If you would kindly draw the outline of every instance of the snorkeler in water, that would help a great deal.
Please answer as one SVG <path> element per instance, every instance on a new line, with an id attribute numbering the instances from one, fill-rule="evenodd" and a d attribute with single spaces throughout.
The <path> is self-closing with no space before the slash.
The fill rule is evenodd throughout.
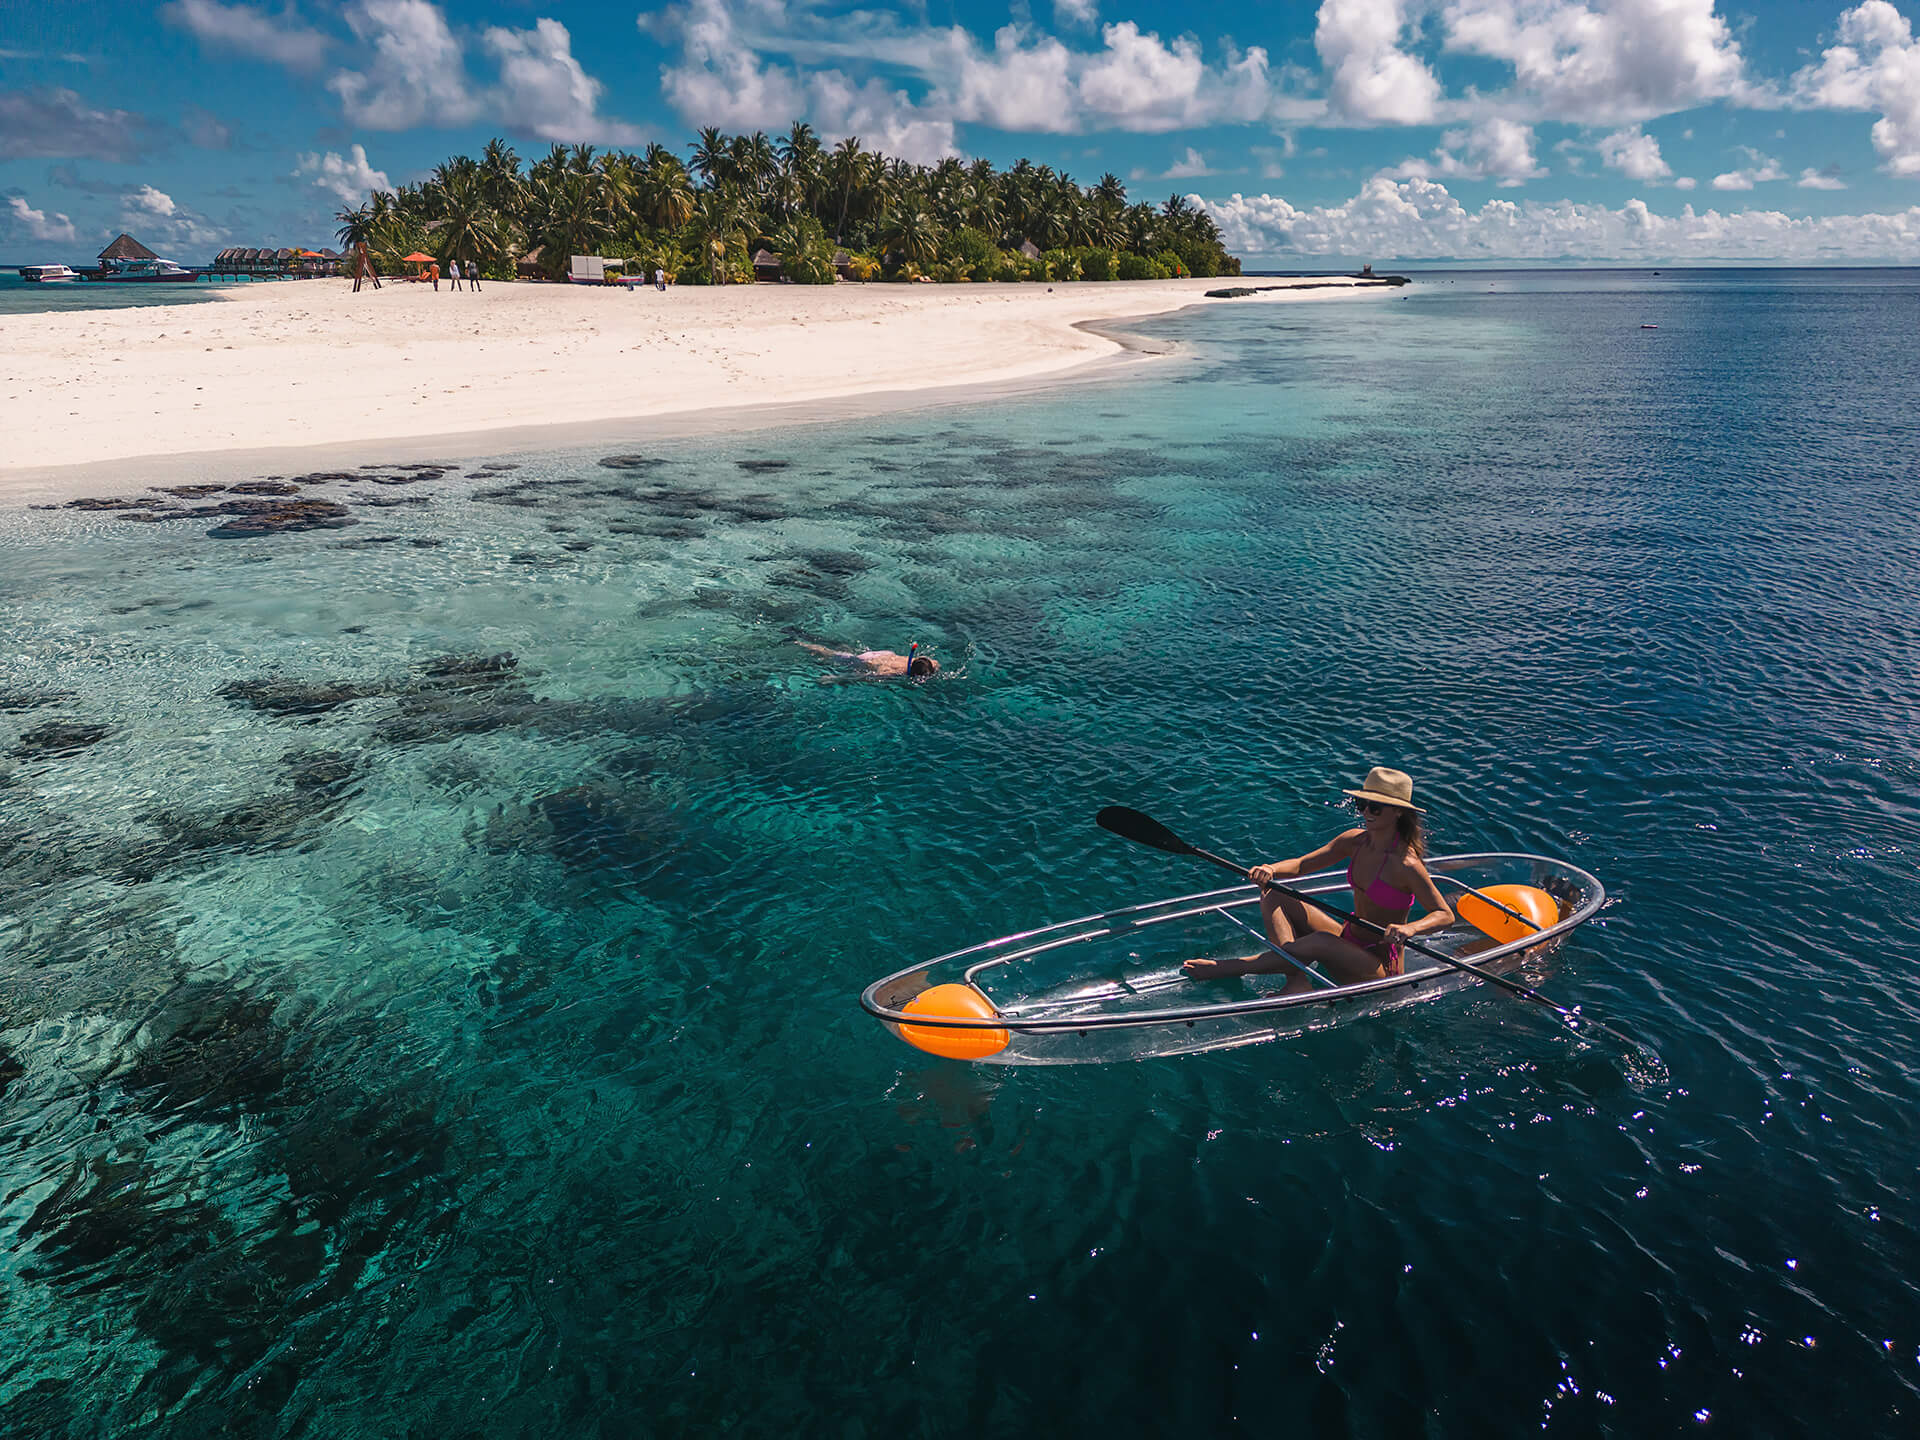
<path id="1" fill-rule="evenodd" d="M 904 655 L 891 650 L 873 650 L 858 652 L 839 650 L 807 641 L 794 641 L 800 647 L 823 657 L 860 668 L 864 673 L 857 675 L 820 677 L 820 683 L 829 684 L 855 679 L 909 678 L 922 679 L 939 672 L 939 663 L 929 655 L 921 653 L 917 642 L 911 643 L 908 652 Z"/>

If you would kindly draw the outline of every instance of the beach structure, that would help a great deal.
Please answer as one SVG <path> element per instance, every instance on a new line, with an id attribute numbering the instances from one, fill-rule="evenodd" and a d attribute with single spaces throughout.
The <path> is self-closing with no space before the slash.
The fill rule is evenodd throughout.
<path id="1" fill-rule="evenodd" d="M 103 265 L 110 262 L 152 261 L 160 258 L 157 254 L 123 231 L 99 253 L 98 259 Z"/>
<path id="2" fill-rule="evenodd" d="M 764 249 L 756 251 L 751 261 L 756 282 L 777 282 L 782 278 L 781 269 L 781 257 Z"/>
<path id="3" fill-rule="evenodd" d="M 150 283 L 190 282 L 197 277 L 194 271 L 162 258 L 126 233 L 122 233 L 100 252 L 98 267 L 78 272 L 82 279 L 95 282 Z"/>
<path id="4" fill-rule="evenodd" d="M 569 257 L 568 283 L 606 284 L 606 267 L 608 263 L 604 257 L 585 255 L 574 255 Z"/>
<path id="5" fill-rule="evenodd" d="M 540 280 L 545 278 L 542 269 L 544 246 L 537 246 L 517 259 L 515 266 L 516 278 L 522 280 Z"/>
<path id="6" fill-rule="evenodd" d="M 1043 252 L 1029 239 L 1023 239 L 1018 249 L 1020 254 L 1028 260 L 1040 260 Z"/>

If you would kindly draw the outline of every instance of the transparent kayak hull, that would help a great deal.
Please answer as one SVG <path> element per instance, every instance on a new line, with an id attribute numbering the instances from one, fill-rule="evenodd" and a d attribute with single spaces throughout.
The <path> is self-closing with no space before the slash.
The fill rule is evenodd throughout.
<path id="1" fill-rule="evenodd" d="M 885 976 L 862 991 L 860 1005 L 900 1037 L 903 1023 L 918 1033 L 1005 1031 L 1005 1047 L 978 1060 L 998 1064 L 1100 1063 L 1205 1052 L 1289 1038 L 1484 984 L 1475 976 L 1408 949 L 1405 973 L 1338 988 L 1319 978 L 1307 993 L 1282 994 L 1288 977 L 1276 974 L 1207 981 L 1191 980 L 1180 967 L 1187 958 L 1250 955 L 1262 948 L 1258 890 L 1244 884 L 1090 916 L 978 944 Z M 1545 890 L 1558 905 L 1559 921 L 1522 939 L 1500 944 L 1462 921 L 1422 940 L 1432 948 L 1493 974 L 1508 975 L 1552 951 L 1605 904 L 1605 891 L 1596 877 L 1564 861 L 1526 854 L 1465 854 L 1429 859 L 1427 867 L 1450 902 L 1466 889 L 1519 884 Z M 936 1019 L 904 1011 L 923 992 L 942 984 L 970 984 L 987 997 L 996 1013 L 986 1019 Z M 1293 882 L 1293 887 L 1350 910 L 1352 900 L 1343 874 L 1328 871 Z"/>

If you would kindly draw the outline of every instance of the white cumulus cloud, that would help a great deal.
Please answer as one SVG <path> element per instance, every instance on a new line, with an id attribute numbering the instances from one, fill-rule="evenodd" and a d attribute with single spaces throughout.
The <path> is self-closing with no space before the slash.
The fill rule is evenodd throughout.
<path id="1" fill-rule="evenodd" d="M 1212 215 L 1230 249 L 1251 257 L 1325 257 L 1351 261 L 1432 260 L 1741 260 L 1822 263 L 1845 260 L 1920 261 L 1920 205 L 1892 213 L 1833 217 L 1796 217 L 1777 211 L 1697 212 L 1689 204 L 1677 215 L 1661 216 L 1637 198 L 1616 209 L 1594 204 L 1493 200 L 1469 211 L 1436 180 L 1371 178 L 1352 199 L 1333 206 L 1297 208 L 1279 196 L 1235 194 L 1224 201 L 1190 197 Z"/>
<path id="2" fill-rule="evenodd" d="M 352 124 L 375 130 L 402 130 L 424 125 L 450 126 L 473 120 L 481 108 L 470 88 L 462 50 L 440 8 L 426 0 L 353 0 L 345 9 L 346 22 L 371 56 L 363 70 L 340 70 L 326 83 L 339 97 L 347 118 Z"/>
<path id="3" fill-rule="evenodd" d="M 833 134 L 832 98 L 858 93 L 890 129 L 913 134 L 923 155 L 939 144 L 952 154 L 952 126 L 970 122 L 1013 133 L 1070 134 L 1105 129 L 1154 134 L 1189 127 L 1321 113 L 1320 103 L 1279 93 L 1264 49 L 1224 46 L 1212 62 L 1191 36 L 1167 40 L 1129 21 L 1102 26 L 1098 48 L 1076 48 L 1024 21 L 1002 25 L 986 44 L 962 27 L 916 26 L 874 11 L 832 17 L 778 0 L 690 0 L 680 7 L 642 17 L 642 26 L 678 53 L 662 69 L 662 92 L 686 124 L 734 129 L 781 128 L 800 117 Z M 910 95 L 897 76 L 918 81 L 920 96 Z M 895 78 L 862 76 L 863 65 Z"/>
<path id="4" fill-rule="evenodd" d="M 1097 0 L 1054 0 L 1053 9 L 1057 20 L 1064 25 L 1092 26 L 1097 21 L 1098 9 Z"/>
<path id="5" fill-rule="evenodd" d="M 571 50 L 571 36 L 566 26 L 554 19 L 540 18 L 531 30 L 519 31 L 491 26 L 484 32 L 483 43 L 499 64 L 499 85 L 493 97 L 496 114 L 507 126 L 528 131 L 542 139 L 567 143 L 598 142 L 625 145 L 639 144 L 645 136 L 638 128 L 603 118 L 597 112 L 604 85 L 587 74 Z"/>
<path id="6" fill-rule="evenodd" d="M 1446 50 L 1501 60 L 1514 67 L 1514 89 L 1536 119 L 1599 124 L 1648 119 L 1715 100 L 1749 95 L 1743 57 L 1728 24 L 1716 11 L 1716 0 L 1446 0 L 1441 15 Z"/>
<path id="7" fill-rule="evenodd" d="M 1396 178 L 1452 178 L 1476 180 L 1492 179 L 1505 189 L 1548 174 L 1545 168 L 1537 164 L 1533 153 L 1534 133 L 1530 126 L 1493 116 L 1468 129 L 1446 131 L 1431 160 L 1410 160 L 1388 172 Z"/>
<path id="8" fill-rule="evenodd" d="M 171 195 L 149 184 L 140 184 L 126 187 L 120 197 L 120 226 L 129 231 L 138 231 L 140 238 L 157 249 L 177 247 L 199 249 L 213 248 L 223 239 L 225 232 L 201 214 L 175 201 Z"/>
<path id="9" fill-rule="evenodd" d="M 1658 142 L 1636 125 L 1602 137 L 1597 147 L 1603 165 L 1620 172 L 1630 180 L 1641 182 L 1661 181 L 1671 177 L 1673 172 L 1662 156 Z"/>
<path id="10" fill-rule="evenodd" d="M 1741 168 L 1715 176 L 1711 183 L 1714 189 L 1724 191 L 1745 191 L 1753 189 L 1756 184 L 1783 180 L 1787 178 L 1787 173 L 1774 158 L 1766 156 L 1748 147 L 1740 147 L 1749 162 Z"/>
<path id="11" fill-rule="evenodd" d="M 170 23 L 192 32 L 205 46 L 232 50 L 300 71 L 315 71 L 324 63 L 330 42 L 325 34 L 302 21 L 288 6 L 275 15 L 256 5 L 224 4 L 217 0 L 173 0 L 159 9 L 162 16 Z"/>
<path id="12" fill-rule="evenodd" d="M 1130 171 L 1130 179 L 1137 180 L 1171 180 L 1201 178 L 1217 173 L 1207 162 L 1204 156 L 1197 148 L 1189 146 L 1181 157 L 1170 164 L 1162 171 L 1152 172 L 1143 167 Z"/>
<path id="13" fill-rule="evenodd" d="M 300 155 L 293 175 L 297 178 L 310 178 L 313 185 L 331 193 L 348 206 L 356 206 L 365 201 L 372 190 L 389 191 L 393 187 L 386 172 L 372 168 L 362 144 L 352 144 L 344 156 L 338 152 L 308 153 Z"/>
<path id="14" fill-rule="evenodd" d="M 1400 47 L 1415 7 L 1400 0 L 1323 0 L 1318 12 L 1314 43 L 1326 70 L 1328 91 L 1334 116 L 1351 124 L 1413 125 L 1431 123 L 1437 115 L 1441 91 L 1439 82 L 1423 62 Z"/>
<path id="15" fill-rule="evenodd" d="M 1814 108 L 1879 111 L 1883 114 L 1871 129 L 1872 144 L 1889 172 L 1902 176 L 1920 175 L 1920 43 L 1914 39 L 1909 21 L 1888 0 L 1869 0 L 1841 14 L 1834 45 L 1824 51 L 1819 62 L 1801 70 L 1793 77 L 1792 94 L 1797 103 Z"/>
<path id="16" fill-rule="evenodd" d="M 1846 183 L 1830 170 L 1819 170 L 1809 167 L 1804 170 L 1796 183 L 1799 188 L 1834 191 L 1847 189 Z"/>
<path id="17" fill-rule="evenodd" d="M 50 217 L 47 212 L 31 208 L 23 195 L 7 196 L 7 204 L 13 222 L 10 228 L 30 240 L 51 243 L 71 243 L 77 240 L 76 230 L 70 218 L 64 213 L 54 212 Z"/>

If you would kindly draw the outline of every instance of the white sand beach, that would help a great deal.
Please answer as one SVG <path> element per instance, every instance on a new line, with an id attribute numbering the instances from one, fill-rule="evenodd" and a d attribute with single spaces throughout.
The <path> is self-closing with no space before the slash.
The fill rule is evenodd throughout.
<path id="1" fill-rule="evenodd" d="M 0 317 L 0 485 L 10 494 L 47 488 L 49 470 L 145 458 L 344 445 L 655 417 L 732 407 L 764 407 L 1020 379 L 1062 370 L 1122 351 L 1119 342 L 1077 327 L 1202 304 L 1255 304 L 1395 293 L 1377 288 L 1321 288 L 1228 301 L 1205 301 L 1203 291 L 1239 284 L 1273 286 L 1283 281 L 1218 279 L 1135 283 L 683 287 L 658 290 L 491 283 L 476 294 L 401 282 L 354 294 L 344 279 L 223 288 L 217 302 Z"/>

